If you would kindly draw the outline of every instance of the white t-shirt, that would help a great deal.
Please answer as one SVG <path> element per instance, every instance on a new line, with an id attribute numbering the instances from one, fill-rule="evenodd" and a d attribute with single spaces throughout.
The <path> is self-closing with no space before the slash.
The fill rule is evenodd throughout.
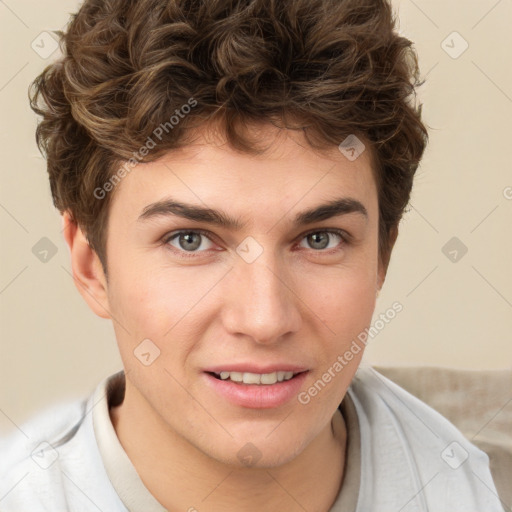
<path id="1" fill-rule="evenodd" d="M 373 369 L 360 367 L 340 407 L 346 423 L 348 436 L 344 478 L 341 491 L 329 512 L 503 512 L 491 474 L 487 455 L 473 445 L 444 417 Z M 164 508 L 147 490 L 117 438 L 109 416 L 109 408 L 122 402 L 124 394 L 124 372 L 119 372 L 101 382 L 86 400 L 54 407 L 35 417 L 8 438 L 0 441 L 0 512 L 128 512 L 165 512 Z"/>

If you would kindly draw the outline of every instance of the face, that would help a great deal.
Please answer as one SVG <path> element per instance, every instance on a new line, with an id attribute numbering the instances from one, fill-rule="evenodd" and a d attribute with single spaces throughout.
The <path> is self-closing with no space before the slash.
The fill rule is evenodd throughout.
<path id="1" fill-rule="evenodd" d="M 329 426 L 361 359 L 362 349 L 340 368 L 339 359 L 371 321 L 377 290 L 382 280 L 378 262 L 378 200 L 368 152 L 351 162 L 335 147 L 330 152 L 316 153 L 297 135 L 277 135 L 273 128 L 264 128 L 260 136 L 275 143 L 264 156 L 248 156 L 210 139 L 168 155 L 155 162 L 135 167 L 117 187 L 111 206 L 108 228 L 108 304 L 133 401 L 155 418 L 164 431 L 169 429 L 208 456 L 224 463 L 240 465 L 244 455 L 253 455 L 255 464 L 268 467 L 289 462 Z M 249 382 L 264 380 L 263 384 L 236 383 L 241 378 Z"/>

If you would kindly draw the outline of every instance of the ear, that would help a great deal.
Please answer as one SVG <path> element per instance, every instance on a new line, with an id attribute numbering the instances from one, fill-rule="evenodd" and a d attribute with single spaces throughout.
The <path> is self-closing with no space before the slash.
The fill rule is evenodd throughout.
<path id="1" fill-rule="evenodd" d="M 75 284 L 80 293 L 93 312 L 99 316 L 106 319 L 111 318 L 108 301 L 107 286 L 107 281 L 102 268 L 101 262 L 95 251 L 91 248 L 83 232 L 67 211 L 63 215 L 64 238 L 70 250 L 72 271 Z"/>
<path id="2" fill-rule="evenodd" d="M 384 260 L 379 260 L 378 276 L 377 291 L 377 296 L 384 283 L 389 265 L 390 260 L 392 251 L 398 236 L 398 225 L 391 228 L 388 238 L 389 241 L 388 250 L 384 256 Z"/>

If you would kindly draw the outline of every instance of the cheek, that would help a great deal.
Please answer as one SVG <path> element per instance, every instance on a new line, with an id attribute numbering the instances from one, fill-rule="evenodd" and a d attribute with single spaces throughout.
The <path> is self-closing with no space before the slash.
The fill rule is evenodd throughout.
<path id="1" fill-rule="evenodd" d="M 126 261 L 112 273 L 112 285 L 109 289 L 109 301 L 113 316 L 127 328 L 133 340 L 148 338 L 157 340 L 162 347 L 178 333 L 188 331 L 195 326 L 197 322 L 190 322 L 208 301 L 204 299 L 223 275 L 223 269 L 213 271 L 206 268 L 192 267 L 170 268 L 165 265 L 159 265 L 133 261 L 129 265 Z"/>
<path id="2" fill-rule="evenodd" d="M 377 267 L 361 265 L 348 268 L 340 268 L 328 273 L 312 275 L 301 286 L 301 294 L 307 304 L 319 319 L 323 321 L 332 331 L 338 335 L 360 329 L 364 329 L 371 321 L 376 302 L 376 289 Z"/>
<path id="3" fill-rule="evenodd" d="M 187 329 L 191 327 L 183 318 L 187 319 L 185 307 L 187 293 L 177 291 L 155 273 L 134 272 L 135 279 L 122 279 L 117 275 L 116 286 L 108 293 L 113 303 L 112 313 L 115 318 L 114 325 L 119 350 L 125 367 L 133 372 L 132 379 L 141 382 L 150 381 L 156 383 L 163 368 L 171 367 L 170 361 L 175 362 L 178 368 L 182 367 L 182 362 L 190 350 L 189 341 L 195 339 Z M 151 365 L 146 367 L 144 357 Z"/>
<path id="4" fill-rule="evenodd" d="M 156 272 L 147 271 L 149 265 L 139 264 L 133 260 L 118 258 L 118 263 L 112 270 L 108 293 L 110 310 L 114 319 L 114 326 L 118 335 L 118 340 L 122 341 L 120 349 L 133 350 L 136 345 L 146 338 L 152 339 L 160 348 L 163 336 L 171 328 L 179 300 L 178 296 Z"/>

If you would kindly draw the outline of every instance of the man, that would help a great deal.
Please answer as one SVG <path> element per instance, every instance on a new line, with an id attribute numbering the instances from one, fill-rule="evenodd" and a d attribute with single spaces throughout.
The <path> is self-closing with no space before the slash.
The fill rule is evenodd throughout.
<path id="1" fill-rule="evenodd" d="M 395 33 L 391 8 L 386 1 L 255 0 L 86 0 L 63 36 L 64 57 L 44 71 L 33 84 L 32 107 L 43 117 L 36 135 L 47 157 L 53 200 L 62 213 L 76 286 L 95 314 L 112 320 L 124 370 L 104 380 L 87 400 L 50 411 L 23 427 L 29 439 L 5 441 L 0 510 L 207 511 L 248 511 L 502 511 L 485 454 L 469 443 L 447 420 L 372 369 L 360 366 L 378 292 L 383 284 L 400 221 L 427 138 L 418 109 L 411 100 L 419 75 L 411 43 Z M 448 448 L 456 464 L 448 465 L 441 455 Z M 396 302 L 390 310 L 398 314 L 402 306 Z"/>

